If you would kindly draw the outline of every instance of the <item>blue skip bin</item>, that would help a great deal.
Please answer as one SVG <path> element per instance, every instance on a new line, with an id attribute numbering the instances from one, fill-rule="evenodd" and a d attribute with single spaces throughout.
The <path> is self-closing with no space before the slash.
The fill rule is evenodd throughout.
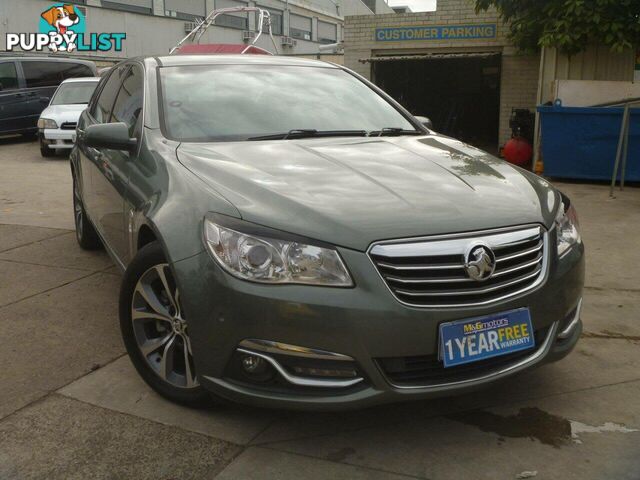
<path id="1" fill-rule="evenodd" d="M 535 339 L 528 308 L 521 308 L 494 315 L 444 323 L 440 325 L 440 352 L 445 368 L 451 367 L 493 357 L 507 354 L 535 347 Z"/>
<path id="2" fill-rule="evenodd" d="M 622 123 L 623 107 L 581 107 L 539 106 L 541 125 L 542 157 L 544 164 L 544 175 L 549 177 L 594 180 L 611 180 L 619 137 Z M 631 108 L 630 115 L 628 151 L 625 181 L 640 181 L 640 108 Z M 619 168 L 618 180 L 621 173 Z"/>

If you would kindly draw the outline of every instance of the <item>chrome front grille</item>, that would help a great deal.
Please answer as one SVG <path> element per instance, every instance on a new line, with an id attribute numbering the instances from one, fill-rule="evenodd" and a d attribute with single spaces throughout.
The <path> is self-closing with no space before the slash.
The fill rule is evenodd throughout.
<path id="1" fill-rule="evenodd" d="M 369 249 L 369 255 L 390 290 L 399 301 L 407 305 L 423 307 L 455 307 L 487 304 L 508 298 L 534 288 L 543 281 L 547 263 L 547 233 L 541 226 L 532 226 L 410 240 L 393 241 L 376 243 Z M 495 270 L 489 278 L 479 281 L 472 279 L 465 269 L 465 255 L 476 245 L 484 245 L 489 247 L 495 255 Z"/>
<path id="2" fill-rule="evenodd" d="M 66 122 L 61 124 L 60 128 L 64 130 L 76 130 L 77 127 L 77 123 L 75 122 Z"/>

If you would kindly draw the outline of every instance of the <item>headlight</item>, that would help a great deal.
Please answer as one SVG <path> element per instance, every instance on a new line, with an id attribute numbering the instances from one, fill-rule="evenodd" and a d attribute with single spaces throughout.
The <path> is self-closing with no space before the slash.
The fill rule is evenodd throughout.
<path id="1" fill-rule="evenodd" d="M 557 234 L 557 250 L 558 256 L 562 256 L 567 251 L 574 245 L 581 242 L 581 238 L 579 228 L 579 224 L 576 210 L 570 203 L 567 197 L 563 195 L 561 204 L 555 221 Z"/>
<path id="2" fill-rule="evenodd" d="M 206 245 L 213 256 L 226 271 L 239 278 L 256 282 L 278 284 L 290 283 L 342 287 L 349 287 L 354 284 L 341 258 L 336 250 L 292 240 L 277 239 L 277 232 L 272 238 L 267 230 L 267 235 L 248 234 L 219 224 L 207 217 L 204 221 L 204 233 Z"/>
<path id="3" fill-rule="evenodd" d="M 45 118 L 40 118 L 37 123 L 37 127 L 40 129 L 57 129 L 58 127 L 57 123 L 54 120 Z"/>

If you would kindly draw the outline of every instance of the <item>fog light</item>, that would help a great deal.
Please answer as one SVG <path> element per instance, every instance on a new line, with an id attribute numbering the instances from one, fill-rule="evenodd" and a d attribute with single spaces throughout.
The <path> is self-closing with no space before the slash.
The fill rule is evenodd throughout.
<path id="1" fill-rule="evenodd" d="M 242 366 L 245 372 L 252 374 L 260 374 L 265 372 L 267 366 L 265 361 L 261 358 L 257 356 L 253 355 L 247 355 L 242 358 Z"/>

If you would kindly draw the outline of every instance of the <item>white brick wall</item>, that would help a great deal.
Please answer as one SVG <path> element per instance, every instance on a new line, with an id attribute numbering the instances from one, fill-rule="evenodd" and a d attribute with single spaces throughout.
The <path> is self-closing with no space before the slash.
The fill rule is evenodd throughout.
<path id="1" fill-rule="evenodd" d="M 472 0 L 439 0 L 435 12 L 357 16 L 345 17 L 344 29 L 345 65 L 367 78 L 371 79 L 371 63 L 360 63 L 359 59 L 367 58 L 381 54 L 394 54 L 421 53 L 439 51 L 461 52 L 468 51 L 494 51 L 502 53 L 502 65 L 499 140 L 501 145 L 511 136 L 508 124 L 512 108 L 535 108 L 539 68 L 539 56 L 519 56 L 506 37 L 507 29 L 498 19 L 497 14 L 493 9 L 476 15 Z M 497 23 L 496 38 L 490 39 L 430 40 L 376 42 L 374 36 L 376 28 L 430 25 L 469 24 L 476 23 Z"/>
<path id="2" fill-rule="evenodd" d="M 505 55 L 502 58 L 502 65 L 500 97 L 500 125 L 499 136 L 501 145 L 510 138 L 511 132 L 509 125 L 509 119 L 511 114 L 512 108 L 527 108 L 532 109 L 536 103 L 540 59 L 539 55 L 533 56 Z"/>

